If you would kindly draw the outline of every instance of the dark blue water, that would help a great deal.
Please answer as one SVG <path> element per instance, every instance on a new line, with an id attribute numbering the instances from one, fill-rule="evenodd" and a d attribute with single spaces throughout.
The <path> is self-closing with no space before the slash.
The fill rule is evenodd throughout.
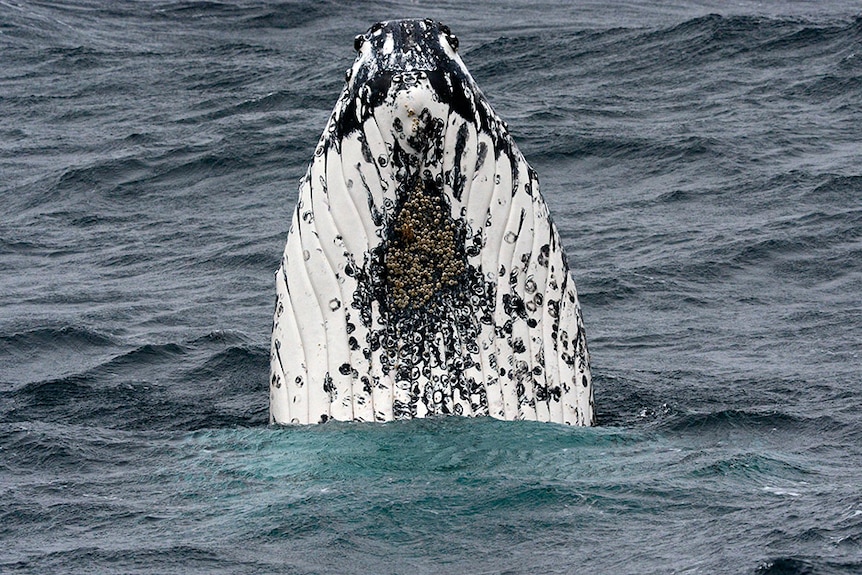
<path id="1" fill-rule="evenodd" d="M 2 1 L 0 12 L 0 573 L 460 573 L 650 573 L 843 574 L 862 570 L 862 2 L 587 2 L 577 6 L 512 2 L 310 2 Z M 460 38 L 462 57 L 540 175 L 579 287 L 593 362 L 599 428 L 572 429 L 550 424 L 451 419 L 277 429 L 267 426 L 267 383 L 273 276 L 285 239 L 297 186 L 352 60 L 352 38 L 378 19 L 425 15 L 445 21 Z"/>

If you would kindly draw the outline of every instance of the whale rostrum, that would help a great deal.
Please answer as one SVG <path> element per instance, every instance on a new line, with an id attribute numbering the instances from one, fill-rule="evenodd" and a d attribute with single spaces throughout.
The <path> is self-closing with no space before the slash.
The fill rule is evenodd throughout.
<path id="1" fill-rule="evenodd" d="M 354 41 L 357 57 L 303 179 L 276 281 L 277 296 L 272 333 L 270 392 L 270 422 L 307 424 L 336 420 L 383 421 L 451 414 L 589 425 L 594 423 L 592 382 L 581 310 L 557 229 L 540 194 L 537 177 L 465 67 L 458 53 L 458 40 L 445 25 L 429 20 L 400 20 L 376 24 Z"/>

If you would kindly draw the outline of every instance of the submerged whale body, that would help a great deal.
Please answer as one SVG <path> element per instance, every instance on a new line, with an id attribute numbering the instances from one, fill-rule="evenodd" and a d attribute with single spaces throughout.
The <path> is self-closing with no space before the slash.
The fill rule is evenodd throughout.
<path id="1" fill-rule="evenodd" d="M 429 20 L 404 20 L 378 23 L 354 40 L 357 57 L 299 190 L 299 197 L 276 280 L 277 294 L 272 335 L 270 420 L 274 423 L 318 423 L 330 420 L 384 421 L 450 414 L 590 425 L 594 422 L 592 383 L 581 311 L 557 231 L 540 194 L 537 177 L 475 83 L 457 53 L 458 41 L 446 26 Z"/>

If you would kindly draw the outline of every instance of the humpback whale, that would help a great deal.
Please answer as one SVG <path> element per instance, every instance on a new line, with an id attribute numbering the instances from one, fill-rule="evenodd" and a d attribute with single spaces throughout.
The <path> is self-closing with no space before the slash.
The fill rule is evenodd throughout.
<path id="1" fill-rule="evenodd" d="M 314 424 L 330 420 L 385 421 L 452 414 L 588 425 L 594 424 L 593 391 L 582 314 L 559 235 L 540 192 L 538 178 L 462 62 L 456 37 L 446 25 L 428 19 L 381 22 L 355 38 L 356 59 L 299 187 L 299 195 L 276 279 L 276 300 L 271 341 L 270 422 L 277 424 Z"/>

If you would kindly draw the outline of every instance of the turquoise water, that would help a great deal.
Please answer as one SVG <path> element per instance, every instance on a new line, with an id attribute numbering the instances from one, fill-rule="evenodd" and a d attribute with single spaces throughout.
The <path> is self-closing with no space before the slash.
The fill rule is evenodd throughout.
<path id="1" fill-rule="evenodd" d="M 34 465 L 44 470 L 6 485 L 17 503 L 3 513 L 6 527 L 13 520 L 19 535 L 6 548 L 7 567 L 53 569 L 86 564 L 103 571 L 200 573 L 225 570 L 235 573 L 570 572 L 577 565 L 599 565 L 602 572 L 696 572 L 719 565 L 724 572 L 752 571 L 752 563 L 769 572 L 767 550 L 792 553 L 801 547 L 827 548 L 832 557 L 852 559 L 861 514 L 853 507 L 859 468 L 847 462 L 845 484 L 835 482 L 833 466 L 813 465 L 804 445 L 788 451 L 783 433 L 794 424 L 780 417 L 756 418 L 733 412 L 683 419 L 662 427 L 576 429 L 535 423 L 447 418 L 376 425 L 338 423 L 317 427 L 221 429 L 179 434 L 77 430 L 80 435 L 68 438 L 69 428 L 49 424 L 5 425 L 4 443 L 8 460 L 20 466 Z"/>

